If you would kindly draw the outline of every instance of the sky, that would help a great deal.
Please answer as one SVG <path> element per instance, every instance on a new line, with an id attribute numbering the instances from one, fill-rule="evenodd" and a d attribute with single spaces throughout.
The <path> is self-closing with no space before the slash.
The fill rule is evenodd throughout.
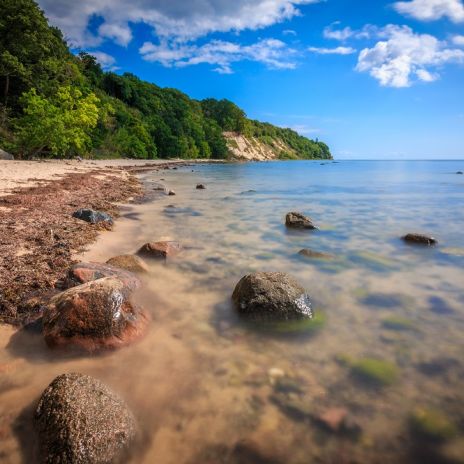
<path id="1" fill-rule="evenodd" d="M 119 73 L 130 72 L 159 86 L 178 88 L 196 100 L 210 97 L 230 99 L 244 109 L 248 117 L 291 128 L 308 137 L 325 141 L 338 159 L 464 159 L 464 0 L 417 0 L 395 1 L 372 0 L 38 0 L 51 23 L 61 28 L 74 51 L 84 50 L 94 55 L 105 69 Z"/>

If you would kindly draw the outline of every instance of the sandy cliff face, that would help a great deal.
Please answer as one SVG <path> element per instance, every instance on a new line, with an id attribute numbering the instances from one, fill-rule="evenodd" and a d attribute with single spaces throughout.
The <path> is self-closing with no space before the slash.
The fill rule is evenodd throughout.
<path id="1" fill-rule="evenodd" d="M 261 161 L 278 159 L 285 152 L 292 157 L 296 157 L 296 153 L 289 147 L 281 141 L 275 139 L 272 146 L 262 142 L 253 137 L 248 138 L 239 133 L 231 132 L 224 132 L 228 147 L 232 157 L 236 159 L 250 161 Z"/>

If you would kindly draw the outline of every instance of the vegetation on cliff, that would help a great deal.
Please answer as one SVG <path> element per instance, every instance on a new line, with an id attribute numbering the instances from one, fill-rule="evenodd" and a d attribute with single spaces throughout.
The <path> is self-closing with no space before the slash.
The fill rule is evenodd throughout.
<path id="1" fill-rule="evenodd" d="M 37 156 L 65 157 L 89 154 L 96 157 L 126 157 L 146 159 L 159 158 L 227 158 L 229 151 L 223 132 L 236 132 L 271 147 L 279 146 L 278 158 L 330 158 L 330 151 L 324 143 L 310 140 L 290 130 L 248 119 L 243 111 L 230 101 L 209 99 L 197 102 L 176 89 L 162 88 L 144 81 L 129 73 L 121 75 L 111 72 L 104 72 L 94 57 L 84 52 L 76 56 L 69 49 L 60 30 L 49 25 L 43 13 L 33 0 L 3 0 L 0 21 L 0 147 L 22 158 Z"/>

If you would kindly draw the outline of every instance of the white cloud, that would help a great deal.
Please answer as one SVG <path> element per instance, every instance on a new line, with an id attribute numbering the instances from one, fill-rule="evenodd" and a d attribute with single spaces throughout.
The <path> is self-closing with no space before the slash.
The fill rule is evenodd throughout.
<path id="1" fill-rule="evenodd" d="M 114 70 L 118 69 L 115 65 L 116 61 L 114 57 L 106 53 L 99 51 L 93 51 L 88 53 L 93 56 L 94 56 L 102 67 L 103 69 L 108 70 Z"/>
<path id="2" fill-rule="evenodd" d="M 394 3 L 394 7 L 399 13 L 413 17 L 417 19 L 427 21 L 435 20 L 445 17 L 456 23 L 464 22 L 464 5 L 462 0 L 414 0 L 410 1 L 402 1 Z"/>
<path id="3" fill-rule="evenodd" d="M 378 30 L 377 27 L 369 24 L 365 25 L 362 29 L 358 30 L 354 30 L 348 26 L 340 29 L 333 28 L 341 24 L 339 20 L 324 28 L 323 35 L 325 38 L 334 40 L 345 41 L 351 38 L 358 39 L 367 39 L 376 34 Z"/>
<path id="4" fill-rule="evenodd" d="M 313 53 L 325 55 L 335 54 L 338 55 L 348 55 L 352 54 L 356 52 L 356 49 L 349 47 L 340 46 L 335 48 L 313 47 L 309 47 L 308 50 L 309 51 Z"/>
<path id="5" fill-rule="evenodd" d="M 200 46 L 191 44 L 180 43 L 176 41 L 162 41 L 159 46 L 147 41 L 140 49 L 141 56 L 147 61 L 158 62 L 167 67 L 183 67 L 201 64 L 215 65 L 214 71 L 224 74 L 233 73 L 231 65 L 239 61 L 248 60 L 262 63 L 272 69 L 293 69 L 297 65 L 289 58 L 297 52 L 287 47 L 284 42 L 274 39 L 266 39 L 250 45 L 246 45 L 218 40 L 214 40 Z"/>
<path id="6" fill-rule="evenodd" d="M 129 29 L 131 23 L 144 23 L 152 27 L 158 37 L 165 38 L 187 40 L 201 37 L 213 32 L 241 31 L 246 29 L 257 30 L 290 19 L 301 14 L 299 6 L 317 2 L 321 0 L 234 0 L 196 0 L 187 2 L 183 0 L 118 0 L 38 0 L 40 4 L 53 24 L 61 28 L 72 45 L 77 47 L 94 46 L 101 42 L 102 38 L 109 38 L 125 45 L 130 39 Z M 103 22 L 99 30 L 101 35 L 91 35 L 88 30 L 90 19 L 99 17 Z"/>
<path id="7" fill-rule="evenodd" d="M 464 46 L 464 35 L 456 35 L 452 38 L 452 42 L 456 45 L 460 46 Z"/>
<path id="8" fill-rule="evenodd" d="M 435 70 L 439 66 L 453 62 L 462 62 L 464 58 L 464 51 L 457 49 L 447 48 L 447 44 L 428 34 L 416 34 L 411 28 L 404 26 L 388 25 L 378 34 L 387 40 L 378 41 L 372 48 L 366 48 L 360 52 L 356 69 L 361 72 L 367 72 L 379 81 L 382 86 L 399 87 L 410 87 L 415 80 L 430 82 L 438 79 L 439 75 Z"/>
<path id="9" fill-rule="evenodd" d="M 297 32 L 293 30 L 287 29 L 282 32 L 283 35 L 290 36 L 288 35 L 293 36 L 297 36 Z"/>

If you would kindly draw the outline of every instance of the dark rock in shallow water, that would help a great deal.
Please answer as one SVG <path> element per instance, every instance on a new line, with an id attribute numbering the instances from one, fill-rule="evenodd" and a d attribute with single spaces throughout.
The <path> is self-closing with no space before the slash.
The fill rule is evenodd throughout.
<path id="1" fill-rule="evenodd" d="M 455 310 L 451 307 L 447 301 L 440 297 L 436 296 L 431 296 L 433 297 L 429 297 L 428 302 L 430 306 L 430 310 L 435 313 L 437 314 L 448 315 L 455 313 Z"/>
<path id="2" fill-rule="evenodd" d="M 138 254 L 150 258 L 165 259 L 176 256 L 178 254 L 182 251 L 182 246 L 179 242 L 173 241 L 161 241 L 159 242 L 151 242 L 144 245 L 139 249 Z"/>
<path id="3" fill-rule="evenodd" d="M 14 160 L 14 156 L 7 152 L 1 149 L 0 150 L 0 160 Z"/>
<path id="4" fill-rule="evenodd" d="M 72 266 L 68 272 L 67 287 L 71 287 L 100 279 L 106 277 L 112 277 L 116 278 L 122 282 L 128 291 L 133 291 L 137 289 L 141 286 L 141 281 L 135 274 L 119 267 L 108 264 L 96 263 L 86 263 L 82 262 Z"/>
<path id="5" fill-rule="evenodd" d="M 272 321 L 312 318 L 313 316 L 310 299 L 305 290 L 294 278 L 285 273 L 271 272 L 258 272 L 246 276 L 241 279 L 237 285 L 233 293 L 232 298 L 239 313 L 253 320 Z"/>
<path id="6" fill-rule="evenodd" d="M 309 249 L 301 249 L 298 254 L 303 257 L 305 258 L 314 259 L 332 259 L 336 258 L 333 255 L 321 252 L 319 252 Z"/>
<path id="7" fill-rule="evenodd" d="M 462 175 L 464 174 L 462 171 L 458 171 L 459 172 L 455 172 L 457 173 L 455 174 Z"/>
<path id="8" fill-rule="evenodd" d="M 76 373 L 72 373 L 59 376 L 49 385 L 42 395 L 35 413 L 35 426 L 38 433 L 40 445 L 40 462 L 51 464 L 102 464 L 118 462 L 122 462 L 135 438 L 137 428 L 135 418 L 123 400 L 101 382 L 89 376 Z"/>
<path id="9" fill-rule="evenodd" d="M 144 333 L 149 319 L 146 313 L 139 308 L 133 306 L 128 299 L 129 293 L 122 282 L 115 278 L 107 277 L 66 290 L 52 298 L 43 315 L 43 332 L 46 343 L 51 347 L 62 346 L 74 346 L 92 352 L 102 349 L 114 349 L 128 344 L 138 338 Z"/>
<path id="10" fill-rule="evenodd" d="M 411 233 L 404 236 L 403 239 L 406 243 L 422 245 L 430 246 L 435 245 L 437 244 L 437 240 L 433 237 L 421 234 L 413 233 Z"/>
<path id="11" fill-rule="evenodd" d="M 196 187 L 196 189 L 201 190 L 206 189 L 206 186 L 203 184 L 197 184 Z"/>
<path id="12" fill-rule="evenodd" d="M 126 270 L 130 272 L 143 273 L 148 272 L 149 269 L 146 263 L 139 257 L 135 255 L 121 255 L 112 258 L 107 261 L 107 264 L 112 266 L 118 268 Z"/>
<path id="13" fill-rule="evenodd" d="M 108 214 L 103 212 L 86 209 L 80 209 L 73 213 L 73 217 L 87 222 L 93 224 L 98 224 L 103 223 L 109 226 L 113 226 L 113 221 L 112 217 Z"/>
<path id="14" fill-rule="evenodd" d="M 307 217 L 300 213 L 296 212 L 291 212 L 286 215 L 286 226 L 290 228 L 314 230 L 318 228 L 312 222 L 311 218 Z"/>

